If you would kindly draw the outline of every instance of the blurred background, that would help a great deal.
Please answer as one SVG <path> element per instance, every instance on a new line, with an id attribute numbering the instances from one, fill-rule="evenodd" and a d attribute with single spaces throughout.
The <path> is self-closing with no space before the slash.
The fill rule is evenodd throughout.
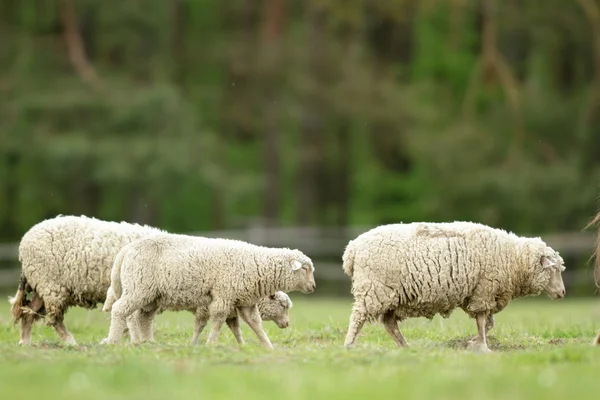
<path id="1" fill-rule="evenodd" d="M 0 243 L 0 286 L 11 292 L 17 287 L 19 268 L 15 246 L 25 231 L 41 220 L 61 214 L 82 214 L 108 220 L 145 223 L 175 232 L 239 238 L 258 244 L 297 247 L 314 259 L 320 294 L 349 294 L 349 281 L 341 271 L 341 255 L 348 240 L 376 225 L 394 222 L 473 220 L 526 235 L 540 235 L 567 260 L 566 284 L 570 296 L 595 293 L 589 261 L 595 232 L 582 230 L 596 211 L 600 170 L 600 0 L 127 0 L 56 0 L 34 1 L 0 0 Z"/>

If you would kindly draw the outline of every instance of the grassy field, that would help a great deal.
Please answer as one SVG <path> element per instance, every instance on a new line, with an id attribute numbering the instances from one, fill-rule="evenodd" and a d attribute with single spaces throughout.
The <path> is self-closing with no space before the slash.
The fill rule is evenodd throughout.
<path id="1" fill-rule="evenodd" d="M 589 346 L 600 324 L 600 303 L 599 299 L 553 301 L 547 298 L 517 300 L 496 317 L 496 325 L 489 338 L 492 354 L 474 354 L 465 349 L 466 343 L 476 332 L 475 323 L 458 310 L 448 319 L 437 317 L 432 321 L 418 319 L 405 322 L 400 326 L 411 347 L 397 350 L 381 326 L 367 325 L 355 349 L 347 351 L 342 346 L 351 305 L 351 299 L 328 300 L 294 296 L 295 306 L 291 311 L 292 327 L 281 331 L 271 322 L 264 324 L 276 349 L 270 352 L 261 348 L 247 326 L 243 326 L 247 346 L 239 348 L 228 330 L 222 330 L 218 345 L 213 347 L 186 345 L 192 333 L 193 317 L 187 313 L 165 313 L 157 318 L 156 344 L 131 345 L 126 341 L 120 346 L 103 347 L 97 344 L 107 333 L 110 317 L 98 310 L 72 309 L 67 316 L 67 324 L 80 345 L 63 348 L 53 330 L 39 324 L 34 327 L 32 349 L 18 346 L 18 330 L 11 325 L 7 301 L 0 304 L 0 393 L 6 398 L 54 397 L 64 399 L 157 399 L 176 398 L 219 399 L 227 398 L 268 399 L 432 398 L 441 399 L 597 399 L 600 395 L 600 348 Z"/>

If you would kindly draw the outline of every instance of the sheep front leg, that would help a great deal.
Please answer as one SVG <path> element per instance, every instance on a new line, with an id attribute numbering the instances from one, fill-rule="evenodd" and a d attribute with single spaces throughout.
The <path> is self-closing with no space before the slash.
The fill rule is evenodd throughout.
<path id="1" fill-rule="evenodd" d="M 211 321 L 211 330 L 208 338 L 206 344 L 208 345 L 215 344 L 218 339 L 220 330 L 222 326 L 233 309 L 233 305 L 227 302 L 221 301 L 213 301 L 209 308 L 209 313 Z"/>
<path id="2" fill-rule="evenodd" d="M 248 307 L 239 307 L 242 319 L 248 324 L 255 333 L 259 339 L 262 344 L 269 349 L 273 349 L 273 346 L 265 332 L 262 324 L 262 320 L 257 305 L 255 305 Z"/>
<path id="3" fill-rule="evenodd" d="M 237 317 L 229 318 L 226 321 L 226 322 L 233 334 L 238 344 L 243 345 L 245 344 L 245 342 L 242 335 L 239 322 L 239 317 L 235 316 Z"/>
<path id="4" fill-rule="evenodd" d="M 472 347 L 475 352 L 489 353 L 492 351 L 487 347 L 486 336 L 486 326 L 488 319 L 488 314 L 478 314 L 476 317 L 476 322 L 478 330 L 478 336 L 473 340 L 471 342 Z"/>

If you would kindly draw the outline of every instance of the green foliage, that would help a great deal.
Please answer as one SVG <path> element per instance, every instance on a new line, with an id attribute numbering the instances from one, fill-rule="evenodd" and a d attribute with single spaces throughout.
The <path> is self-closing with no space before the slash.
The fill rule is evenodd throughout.
<path id="1" fill-rule="evenodd" d="M 446 0 L 377 2 L 316 0 L 288 5 L 279 13 L 279 0 L 227 3 L 214 0 L 130 1 L 123 7 L 117 0 L 73 2 L 84 58 L 97 74 L 105 92 L 94 90 L 81 70 L 77 48 L 66 40 L 59 2 L 32 8 L 32 2 L 0 1 L 0 87 L 0 240 L 16 240 L 33 224 L 52 215 L 86 213 L 100 218 L 151 223 L 177 232 L 238 226 L 271 214 L 264 204 L 276 194 L 276 224 L 377 224 L 396 221 L 468 219 L 525 232 L 546 232 L 581 228 L 595 210 L 600 155 L 600 101 L 595 100 L 600 74 L 594 62 L 594 20 L 578 1 L 493 2 L 492 13 L 483 15 L 479 3 Z M 484 25 L 493 29 L 492 39 L 484 37 Z M 274 145 L 274 158 L 265 148 Z"/>

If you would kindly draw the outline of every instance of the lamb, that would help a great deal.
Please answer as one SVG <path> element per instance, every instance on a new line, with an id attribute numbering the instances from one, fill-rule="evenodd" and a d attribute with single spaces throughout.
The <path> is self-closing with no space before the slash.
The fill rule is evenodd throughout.
<path id="1" fill-rule="evenodd" d="M 242 318 L 251 328 L 265 347 L 272 349 L 273 347 L 263 328 L 257 304 L 261 299 L 278 291 L 301 291 L 306 294 L 315 291 L 314 268 L 311 259 L 300 251 L 283 248 L 268 248 L 236 240 L 207 238 L 170 234 L 157 234 L 134 242 L 124 247 L 116 257 L 111 273 L 111 289 L 117 299 L 112 306 L 109 334 L 101 343 L 118 343 L 122 338 L 128 317 L 136 311 L 140 312 L 139 329 L 146 338 L 151 330 L 151 321 L 156 310 L 196 310 L 195 336 L 199 335 L 210 317 L 213 323 L 206 344 L 213 344 L 217 341 L 222 325 L 237 307 Z"/>
<path id="2" fill-rule="evenodd" d="M 595 258 L 594 280 L 597 287 L 600 288 L 600 229 L 596 238 L 596 245 L 592 257 Z M 600 211 L 596 215 L 588 224 L 584 229 L 588 229 L 590 227 L 594 225 L 598 225 L 600 221 Z M 599 330 L 593 342 L 593 345 L 600 346 L 600 330 Z"/>
<path id="3" fill-rule="evenodd" d="M 110 273 L 114 258 L 120 249 L 129 242 L 150 234 L 164 232 L 156 228 L 123 222 L 109 222 L 83 216 L 59 216 L 35 224 L 23 237 L 19 246 L 19 259 L 22 265 L 22 270 L 19 287 L 15 297 L 10 299 L 14 323 L 21 321 L 20 343 L 26 345 L 31 344 L 31 329 L 34 322 L 43 316 L 47 325 L 55 328 L 60 338 L 67 344 L 75 345 L 76 341 L 64 323 L 64 315 L 70 306 L 78 306 L 91 309 L 96 307 L 97 303 L 104 302 L 110 282 Z"/>
<path id="4" fill-rule="evenodd" d="M 293 303 L 286 293 L 279 291 L 274 294 L 260 300 L 258 307 L 262 321 L 274 321 L 280 329 L 286 329 L 289 325 L 289 309 L 293 308 Z M 130 334 L 132 342 L 154 341 L 152 328 L 147 332 L 140 332 L 139 319 L 128 324 L 130 329 Z M 241 333 L 239 322 L 239 309 L 235 309 L 226 319 L 226 323 L 232 332 L 237 342 L 242 345 L 245 343 Z M 110 312 L 116 299 L 111 288 L 108 289 L 106 301 L 103 308 L 103 312 Z M 195 324 L 194 335 L 191 341 L 191 345 L 196 345 L 201 331 L 201 325 Z M 153 321 L 144 322 L 148 326 L 153 326 Z M 193 309 L 187 310 L 195 314 L 197 310 Z M 163 310 L 154 310 L 158 314 Z M 144 336 L 144 333 L 149 334 L 149 336 Z"/>
<path id="5" fill-rule="evenodd" d="M 539 238 L 524 238 L 502 230 L 471 222 L 448 223 L 419 223 L 382 225 L 362 234 L 348 244 L 343 255 L 343 270 L 352 279 L 352 293 L 355 299 L 345 342 L 346 347 L 354 346 L 358 335 L 365 322 L 379 320 L 399 347 L 408 346 L 398 327 L 398 322 L 412 317 L 425 317 L 431 319 L 438 314 L 447 319 L 455 308 L 460 308 L 477 321 L 478 336 L 470 342 L 475 351 L 490 352 L 485 335 L 494 325 L 493 315 L 505 308 L 511 299 L 539 294 L 544 290 L 553 300 L 565 297 L 565 289 L 561 273 L 565 269 L 563 258 Z"/>

